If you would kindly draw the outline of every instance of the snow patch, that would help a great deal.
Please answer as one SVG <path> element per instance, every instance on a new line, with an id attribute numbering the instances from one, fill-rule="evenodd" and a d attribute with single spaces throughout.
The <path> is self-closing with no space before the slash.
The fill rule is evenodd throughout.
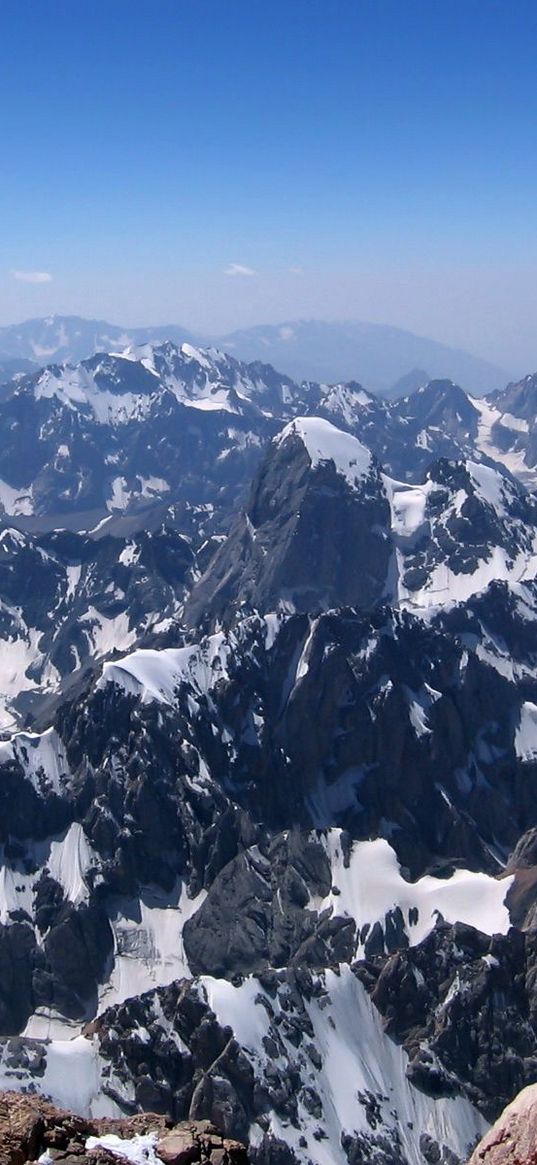
<path id="1" fill-rule="evenodd" d="M 457 869 L 447 880 L 426 875 L 414 883 L 404 880 L 395 851 L 384 838 L 353 843 L 349 862 L 346 866 L 340 829 L 329 829 L 323 841 L 332 868 L 332 883 L 339 891 L 338 895 L 332 892 L 325 898 L 313 904 L 320 912 L 329 908 L 333 916 L 351 917 L 355 920 L 358 933 L 366 923 L 371 927 L 378 921 L 383 922 L 387 913 L 398 907 L 402 912 L 410 944 L 417 945 L 429 934 L 440 916 L 449 923 L 463 922 L 488 934 L 507 933 L 511 922 L 505 899 L 514 878 L 495 879 L 487 874 Z M 362 945 L 358 944 L 356 954 L 363 954 Z M 410 924 L 409 917 L 415 917 L 417 911 L 417 920 Z"/>
<path id="2" fill-rule="evenodd" d="M 24 770 L 25 778 L 30 781 L 38 792 L 45 795 L 50 791 L 61 795 L 69 779 L 69 768 L 63 743 L 55 730 L 52 726 L 41 734 L 36 734 L 21 732 L 16 734 L 8 741 L 0 743 L 0 765 L 12 761 L 18 762 Z"/>
<path id="3" fill-rule="evenodd" d="M 7 515 L 12 516 L 32 515 L 34 511 L 32 493 L 32 486 L 18 488 L 10 486 L 7 482 L 0 480 L 0 504 Z"/>
<path id="4" fill-rule="evenodd" d="M 206 897 L 206 891 L 201 891 L 194 900 L 188 896 L 185 883 L 180 883 L 175 893 L 168 898 L 154 890 L 146 889 L 139 899 L 129 900 L 119 899 L 108 908 L 114 939 L 114 965 L 109 979 L 99 992 L 99 1011 L 141 994 L 158 986 L 165 986 L 178 979 L 192 977 L 183 945 L 183 929 L 185 924 L 199 909 Z"/>
<path id="5" fill-rule="evenodd" d="M 158 1139 L 158 1133 L 150 1133 L 148 1134 L 136 1134 L 131 1138 L 122 1138 L 115 1134 L 106 1134 L 102 1136 L 91 1136 L 86 1140 L 85 1149 L 89 1152 L 102 1148 L 113 1155 L 128 1161 L 133 1165 L 162 1165 L 161 1159 L 156 1155 L 156 1146 Z"/>
<path id="6" fill-rule="evenodd" d="M 109 511 L 116 510 L 122 510 L 126 509 L 131 499 L 131 493 L 127 487 L 127 480 L 123 477 L 117 477 L 112 480 L 111 485 L 112 495 L 106 502 L 106 506 Z"/>
<path id="7" fill-rule="evenodd" d="M 75 905 L 82 903 L 90 899 L 85 877 L 89 869 L 97 864 L 97 858 L 88 841 L 82 827 L 79 823 L 73 822 L 61 840 L 52 840 L 50 844 L 50 852 L 47 863 L 51 877 L 60 884 L 67 899 Z"/>
<path id="8" fill-rule="evenodd" d="M 390 505 L 392 531 L 397 537 L 406 540 L 413 539 L 418 531 L 423 527 L 428 493 L 430 489 L 430 483 L 423 485 L 409 485 L 394 480 L 382 474 L 385 491 Z"/>
<path id="9" fill-rule="evenodd" d="M 519 722 L 515 734 L 514 744 L 517 757 L 523 761 L 530 762 L 537 760 L 537 704 L 527 701 L 521 705 Z"/>
<path id="10" fill-rule="evenodd" d="M 175 649 L 140 649 L 115 661 L 104 665 L 102 675 L 97 683 L 99 688 L 108 683 L 115 683 L 128 693 L 136 695 L 144 702 L 155 701 L 172 705 L 180 682 L 189 682 L 197 692 L 206 693 L 217 680 L 227 676 L 227 663 L 232 650 L 232 641 L 222 633 L 216 633 L 198 645 Z"/>
<path id="11" fill-rule="evenodd" d="M 128 649 L 135 641 L 137 636 L 136 629 L 129 626 L 129 617 L 127 611 L 123 611 L 114 617 L 105 616 L 93 606 L 89 606 L 87 611 L 80 618 L 79 622 L 87 627 L 86 632 L 93 654 L 98 657 L 104 656 L 116 651 L 120 652 Z"/>

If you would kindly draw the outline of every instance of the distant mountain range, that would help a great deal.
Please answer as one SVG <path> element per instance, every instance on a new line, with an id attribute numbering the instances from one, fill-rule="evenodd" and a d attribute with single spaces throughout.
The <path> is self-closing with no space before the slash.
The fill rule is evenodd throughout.
<path id="1" fill-rule="evenodd" d="M 76 363 L 98 352 L 120 351 L 129 345 L 153 344 L 168 340 L 179 344 L 185 342 L 205 347 L 211 344 L 243 360 L 269 362 L 298 380 L 329 382 L 357 379 L 369 389 L 387 396 L 396 396 L 431 378 L 450 378 L 478 396 L 502 388 L 513 377 L 509 372 L 473 355 L 395 327 L 368 323 L 334 323 L 319 321 L 291 321 L 276 325 L 262 325 L 217 336 L 200 336 L 179 325 L 127 328 L 98 320 L 87 320 L 80 317 L 55 315 L 0 328 L 0 379 L 7 361 L 32 361 L 39 365 L 68 362 Z M 10 367 L 8 375 L 18 370 Z"/>
<path id="2" fill-rule="evenodd" d="M 504 386 L 512 378 L 511 374 L 475 356 L 395 327 L 368 323 L 331 323 L 319 321 L 296 321 L 278 325 L 258 326 L 218 338 L 218 345 L 244 360 L 263 359 L 298 379 L 310 379 L 327 382 L 355 379 L 372 391 L 390 396 L 398 393 L 397 382 L 413 370 L 427 369 L 427 379 L 449 378 L 473 393 L 482 394 Z"/>

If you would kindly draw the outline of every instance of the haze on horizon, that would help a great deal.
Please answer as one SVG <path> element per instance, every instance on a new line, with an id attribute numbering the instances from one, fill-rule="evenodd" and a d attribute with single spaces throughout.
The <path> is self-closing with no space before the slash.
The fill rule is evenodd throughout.
<path id="1" fill-rule="evenodd" d="M 162 0 L 156 5 L 148 0 L 95 0 L 91 7 L 58 0 L 39 6 L 27 0 L 4 0 L 0 13 L 3 181 L 0 196 L 4 226 L 0 267 L 0 324 L 55 312 L 102 318 L 127 325 L 178 323 L 208 334 L 295 318 L 353 319 L 392 324 L 467 349 L 520 374 L 537 368 L 537 299 L 534 292 L 537 253 L 535 44 L 537 8 L 527 1 L 481 3 L 476 0 L 381 0 L 269 0 Z"/>

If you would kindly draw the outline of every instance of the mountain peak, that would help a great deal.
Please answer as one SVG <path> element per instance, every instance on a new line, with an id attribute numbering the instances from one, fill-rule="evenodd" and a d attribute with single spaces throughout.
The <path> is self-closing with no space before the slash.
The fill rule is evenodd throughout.
<path id="1" fill-rule="evenodd" d="M 192 593 L 185 615 L 189 626 L 201 621 L 232 623 L 239 612 L 284 610 L 316 612 L 338 606 L 370 607 L 383 596 L 389 562 L 389 507 L 376 462 L 360 441 L 319 417 L 299 417 L 290 422 L 273 440 L 253 482 L 248 503 Z"/>
<path id="2" fill-rule="evenodd" d="M 397 399 L 405 397 L 431 382 L 432 377 L 422 369 L 414 368 L 397 379 L 386 395 L 390 398 Z"/>
<path id="3" fill-rule="evenodd" d="M 273 441 L 277 446 L 295 438 L 300 439 L 305 447 L 313 469 L 324 463 L 333 462 L 337 473 L 342 475 L 353 489 L 358 482 L 368 475 L 371 469 L 372 461 L 371 453 L 357 438 L 335 427 L 330 421 L 317 417 L 298 417 L 291 421 Z"/>
<path id="4" fill-rule="evenodd" d="M 537 372 L 526 376 L 519 381 L 509 383 L 504 389 L 490 395 L 491 402 L 503 413 L 528 421 L 534 421 L 537 416 Z"/>

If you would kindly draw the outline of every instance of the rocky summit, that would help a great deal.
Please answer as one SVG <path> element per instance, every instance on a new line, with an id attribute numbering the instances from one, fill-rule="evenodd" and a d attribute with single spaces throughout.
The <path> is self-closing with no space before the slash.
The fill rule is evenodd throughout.
<path id="1" fill-rule="evenodd" d="M 137 1162 L 243 1164 L 273 1165 L 463 1165 L 499 1114 L 537 1075 L 537 625 L 536 376 L 479 399 L 443 378 L 392 401 L 379 400 L 356 383 L 298 383 L 267 365 L 168 340 L 123 346 L 117 336 L 107 350 L 70 364 L 18 370 L 0 393 L 0 1086 L 0 1161 L 106 1159 L 119 1148 Z"/>

